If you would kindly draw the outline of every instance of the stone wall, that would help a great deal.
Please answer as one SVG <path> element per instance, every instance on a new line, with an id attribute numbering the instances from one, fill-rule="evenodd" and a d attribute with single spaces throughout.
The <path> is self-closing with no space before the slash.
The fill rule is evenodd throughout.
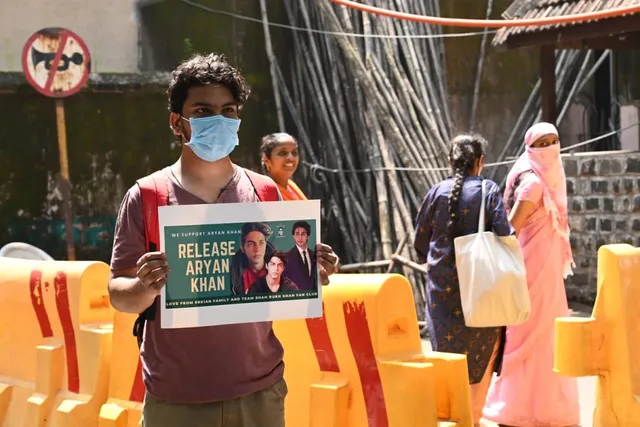
<path id="1" fill-rule="evenodd" d="M 571 240 L 576 267 L 573 276 L 567 280 L 567 295 L 570 300 L 586 303 L 593 303 L 596 293 L 597 271 L 597 250 L 602 245 L 616 243 L 627 243 L 640 247 L 640 152 L 600 152 L 571 155 L 564 158 L 569 202 L 569 220 L 572 233 Z"/>

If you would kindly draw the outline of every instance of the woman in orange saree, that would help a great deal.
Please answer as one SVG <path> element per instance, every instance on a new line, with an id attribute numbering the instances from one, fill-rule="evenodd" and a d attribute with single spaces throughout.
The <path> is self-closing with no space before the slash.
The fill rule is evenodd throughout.
<path id="1" fill-rule="evenodd" d="M 286 133 L 273 133 L 263 137 L 260 149 L 261 158 L 263 173 L 270 177 L 276 183 L 284 201 L 301 201 L 308 200 L 306 196 L 298 186 L 293 182 L 291 178 L 297 169 L 299 162 L 298 144 L 294 137 Z M 319 262 L 320 268 L 320 280 L 323 285 L 329 284 L 328 276 L 324 268 Z M 334 266 L 334 272 L 338 272 L 339 259 L 336 255 Z"/>
<path id="2" fill-rule="evenodd" d="M 297 168 L 299 163 L 298 144 L 294 137 L 286 133 L 273 133 L 263 137 L 260 150 L 263 172 L 275 181 L 284 201 L 296 201 L 307 200 L 307 198 L 301 190 L 291 179 Z"/>

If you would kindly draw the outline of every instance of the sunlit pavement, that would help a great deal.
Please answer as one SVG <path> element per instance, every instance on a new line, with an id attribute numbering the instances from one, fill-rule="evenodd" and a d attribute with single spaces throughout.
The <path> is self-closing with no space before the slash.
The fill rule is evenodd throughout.
<path id="1" fill-rule="evenodd" d="M 578 378 L 579 390 L 580 414 L 580 427 L 592 427 L 593 425 L 592 419 L 595 406 L 596 377 Z M 572 316 L 585 317 L 590 315 L 590 308 L 583 306 L 572 305 Z M 423 340 L 423 347 L 425 351 L 430 351 L 431 347 L 430 342 L 428 340 Z M 497 424 L 486 422 L 482 424 L 487 427 L 497 427 Z"/>

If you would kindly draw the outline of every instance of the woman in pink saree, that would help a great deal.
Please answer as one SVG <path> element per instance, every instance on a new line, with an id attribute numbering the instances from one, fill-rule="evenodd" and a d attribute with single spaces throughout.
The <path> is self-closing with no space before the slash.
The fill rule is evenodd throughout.
<path id="1" fill-rule="evenodd" d="M 554 345 L 554 322 L 556 317 L 568 316 L 569 312 L 563 279 L 572 274 L 573 260 L 569 237 L 567 206 L 566 179 L 560 155 L 560 147 L 557 129 L 552 124 L 543 122 L 535 125 L 528 130 L 525 137 L 526 148 L 508 175 L 505 196 L 510 221 L 515 230 L 524 254 L 531 305 L 531 315 L 523 324 L 507 328 L 505 349 L 501 375 L 493 378 L 483 413 L 484 418 L 504 426 L 531 427 L 560 427 L 577 425 L 579 421 L 578 387 L 576 378 L 560 377 L 553 372 Z"/>

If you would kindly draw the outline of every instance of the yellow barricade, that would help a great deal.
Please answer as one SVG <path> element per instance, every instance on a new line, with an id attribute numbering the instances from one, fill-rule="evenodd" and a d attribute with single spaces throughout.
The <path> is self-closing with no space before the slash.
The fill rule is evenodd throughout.
<path id="1" fill-rule="evenodd" d="M 298 427 L 389 427 L 472 426 L 469 382 L 465 355 L 437 353 L 423 354 L 412 291 L 405 277 L 398 275 L 367 274 L 339 275 L 331 276 L 331 285 L 323 288 L 324 318 L 274 322 L 274 328 L 285 349 L 285 375 L 290 391 L 286 403 L 286 425 Z"/>
<path id="2" fill-rule="evenodd" d="M 141 381 L 141 374 L 137 371 L 140 361 L 140 355 L 136 338 L 132 335 L 133 324 L 138 315 L 115 312 L 113 330 L 112 366 L 117 367 L 111 371 L 107 404 L 103 405 L 100 411 L 99 427 L 135 427 L 140 424 L 144 387 Z M 140 382 L 136 384 L 136 380 L 140 380 Z"/>
<path id="3" fill-rule="evenodd" d="M 464 356 L 439 353 L 423 354 L 411 288 L 404 277 L 397 275 L 334 275 L 331 286 L 323 288 L 325 317 L 318 319 L 275 322 L 274 327 L 285 348 L 286 376 L 290 390 L 287 400 L 287 425 L 299 427 L 438 426 L 472 426 L 466 360 Z M 140 378 L 139 354 L 136 341 L 131 332 L 136 315 L 117 313 L 110 307 L 107 292 L 109 266 L 100 262 L 63 262 L 23 260 L 0 258 L 0 409 L 0 427 L 134 427 L 139 425 L 144 387 L 135 380 Z"/>
<path id="4" fill-rule="evenodd" d="M 0 426 L 51 427 L 89 427 L 97 425 L 100 408 L 107 396 L 109 376 L 113 311 L 110 306 L 107 291 L 109 267 L 102 262 L 70 262 L 42 261 L 0 258 Z"/>
<path id="5" fill-rule="evenodd" d="M 576 377 L 598 376 L 597 399 L 593 427 L 640 427 L 640 311 L 637 306 L 640 299 L 640 249 L 624 244 L 601 246 L 598 252 L 598 272 L 597 297 L 591 318 L 557 318 L 555 324 L 555 351 L 554 370 L 561 375 Z"/>

